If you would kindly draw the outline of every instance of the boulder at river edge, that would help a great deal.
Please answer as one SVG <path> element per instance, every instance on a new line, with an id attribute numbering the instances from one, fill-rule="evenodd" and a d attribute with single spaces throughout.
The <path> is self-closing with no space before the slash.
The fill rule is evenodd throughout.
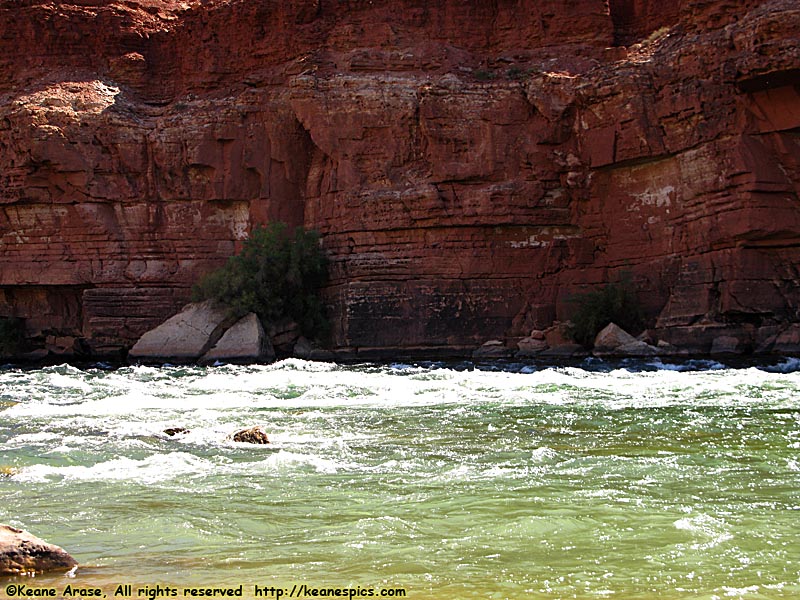
<path id="1" fill-rule="evenodd" d="M 191 361 L 199 358 L 214 345 L 231 322 L 227 308 L 210 301 L 188 304 L 177 314 L 143 335 L 131 349 L 129 357 L 135 360 L 153 360 L 166 359 Z"/>
<path id="2" fill-rule="evenodd" d="M 26 531 L 9 526 L 0 524 L 0 576 L 8 576 L 31 575 L 47 572 L 69 571 L 77 566 L 78 562 L 60 547 L 50 544 Z"/>
<path id="3" fill-rule="evenodd" d="M 592 353 L 596 356 L 630 356 L 641 357 L 654 356 L 659 354 L 658 348 L 650 345 L 643 341 L 637 339 L 625 331 L 614 323 L 610 323 L 598 333 L 595 339 Z"/>
<path id="4" fill-rule="evenodd" d="M 201 363 L 212 363 L 217 361 L 230 362 L 271 361 L 275 359 L 275 353 L 272 345 L 259 319 L 255 313 L 250 313 L 239 320 L 226 331 L 215 345 L 201 359 Z"/>

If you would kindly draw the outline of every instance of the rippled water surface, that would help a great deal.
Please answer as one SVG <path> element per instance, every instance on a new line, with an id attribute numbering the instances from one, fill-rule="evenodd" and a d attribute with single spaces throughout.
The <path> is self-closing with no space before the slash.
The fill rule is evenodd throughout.
<path id="1" fill-rule="evenodd" d="M 512 372 L 456 369 L 439 366 L 345 366 L 289 360 L 269 366 L 93 369 L 63 366 L 32 370 L 0 369 L 0 465 L 15 474 L 0 478 L 0 521 L 23 527 L 69 550 L 83 564 L 72 583 L 113 589 L 116 584 L 244 586 L 246 597 L 253 585 L 405 588 L 407 598 L 800 598 L 800 374 L 792 361 L 774 369 L 626 368 L 530 367 Z M 229 437 L 235 430 L 261 424 L 273 441 L 268 447 L 237 443 Z M 170 427 L 186 427 L 190 433 L 170 437 L 163 432 Z M 37 578 L 37 585 L 63 581 L 59 578 Z"/>

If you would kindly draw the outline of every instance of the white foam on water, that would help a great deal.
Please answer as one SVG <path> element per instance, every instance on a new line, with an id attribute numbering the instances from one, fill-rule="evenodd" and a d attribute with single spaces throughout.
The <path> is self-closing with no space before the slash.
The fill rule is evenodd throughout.
<path id="1" fill-rule="evenodd" d="M 117 458 L 88 466 L 65 466 L 35 465 L 23 468 L 16 478 L 22 481 L 35 482 L 45 482 L 56 478 L 68 480 L 90 481 L 125 480 L 145 484 L 151 484 L 188 476 L 199 476 L 213 471 L 215 466 L 213 462 L 187 453 L 174 452 L 166 454 L 155 454 L 141 460 L 126 458 Z"/>
<path id="2" fill-rule="evenodd" d="M 722 589 L 726 597 L 736 597 L 741 598 L 747 595 L 752 594 L 758 594 L 760 587 L 757 585 L 750 585 L 752 586 L 743 587 L 739 588 L 727 586 L 723 586 Z"/>
<path id="3" fill-rule="evenodd" d="M 56 440 L 61 440 L 63 436 L 54 432 L 46 431 L 41 431 L 39 432 L 22 434 L 9 438 L 6 443 L 9 446 L 16 446 L 28 444 L 39 444 Z"/>
<path id="4" fill-rule="evenodd" d="M 500 402 L 506 404 L 528 404 L 532 402 L 557 405 L 588 402 L 614 408 L 667 406 L 673 404 L 732 404 L 770 402 L 771 395 L 749 398 L 742 382 L 752 387 L 775 382 L 780 376 L 784 385 L 800 385 L 799 373 L 772 373 L 758 368 L 739 371 L 740 376 L 730 377 L 729 371 L 679 371 L 666 366 L 662 370 L 639 372 L 619 368 L 608 372 L 594 372 L 574 367 L 540 369 L 527 374 L 489 371 L 457 371 L 445 368 L 377 368 L 362 370 L 344 368 L 328 363 L 292 360 L 272 365 L 249 367 L 187 368 L 181 371 L 143 367 L 94 374 L 91 384 L 84 380 L 86 373 L 73 369 L 63 369 L 38 380 L 28 374 L 17 374 L 16 380 L 7 374 L 0 376 L 8 382 L 21 402 L 4 410 L 6 417 L 107 416 L 124 416 L 146 411 L 215 411 L 245 409 L 329 408 L 339 406 L 407 407 L 443 404 L 463 405 L 484 402 Z M 51 401 L 30 400 L 48 394 Z"/>
<path id="5" fill-rule="evenodd" d="M 696 516 L 683 518 L 673 522 L 676 529 L 688 531 L 698 537 L 703 538 L 704 541 L 691 544 L 691 548 L 695 550 L 707 550 L 733 538 L 729 531 L 729 527 L 724 520 L 705 514 L 701 514 Z"/>
<path id="6" fill-rule="evenodd" d="M 246 468 L 248 472 L 256 473 L 260 471 L 271 472 L 280 472 L 300 470 L 304 468 L 311 468 L 318 473 L 329 474 L 334 474 L 351 466 L 346 463 L 308 454 L 285 451 L 280 451 L 271 454 L 268 458 L 256 464 L 248 465 Z"/>
<path id="7" fill-rule="evenodd" d="M 542 462 L 552 460 L 554 460 L 559 457 L 557 452 L 551 448 L 547 447 L 538 447 L 531 452 L 531 457 L 532 461 L 537 462 Z"/>

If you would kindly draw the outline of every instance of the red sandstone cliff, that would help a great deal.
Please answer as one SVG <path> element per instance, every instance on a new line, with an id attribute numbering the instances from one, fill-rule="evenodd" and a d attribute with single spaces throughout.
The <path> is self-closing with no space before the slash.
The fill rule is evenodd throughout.
<path id="1" fill-rule="evenodd" d="M 224 261 L 253 224 L 276 218 L 319 230 L 333 265 L 328 291 L 337 348 L 360 349 L 470 349 L 489 338 L 512 339 L 569 316 L 569 295 L 629 270 L 661 339 L 706 350 L 721 330 L 739 336 L 743 347 L 757 348 L 799 316 L 800 196 L 800 8 L 795 0 L 497 0 L 486 2 L 398 0 L 186 0 L 0 1 L 0 316 L 23 317 L 28 335 L 55 352 L 113 353 L 176 311 L 199 275 Z"/>

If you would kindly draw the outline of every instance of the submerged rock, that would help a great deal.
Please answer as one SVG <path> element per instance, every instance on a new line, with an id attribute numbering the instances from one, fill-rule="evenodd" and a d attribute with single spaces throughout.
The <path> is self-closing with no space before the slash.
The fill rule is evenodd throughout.
<path id="1" fill-rule="evenodd" d="M 187 434 L 191 431 L 189 429 L 181 427 L 176 427 L 174 428 L 168 428 L 163 431 L 165 434 L 172 437 L 178 435 Z"/>
<path id="2" fill-rule="evenodd" d="M 78 564 L 76 560 L 60 547 L 50 544 L 26 531 L 9 526 L 0 524 L 0 576 L 34 575 L 46 572 L 68 571 L 75 568 Z"/>
<path id="3" fill-rule="evenodd" d="M 254 444 L 268 444 L 270 443 L 266 433 L 261 427 L 256 426 L 250 428 L 241 430 L 233 434 L 232 437 L 233 441 L 238 442 Z"/>

